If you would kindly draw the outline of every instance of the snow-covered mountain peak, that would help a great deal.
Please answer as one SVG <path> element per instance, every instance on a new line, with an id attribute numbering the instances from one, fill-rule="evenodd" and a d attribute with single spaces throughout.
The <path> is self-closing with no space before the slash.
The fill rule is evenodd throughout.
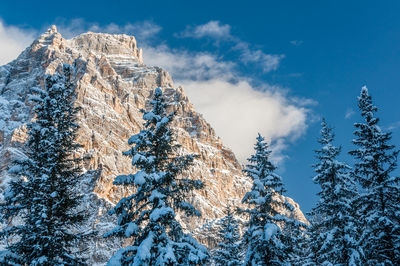
<path id="1" fill-rule="evenodd" d="M 115 34 L 97 33 L 89 32 L 80 35 L 70 40 L 69 41 L 70 46 L 80 52 L 85 56 L 87 56 L 92 53 L 92 54 L 100 56 L 103 55 L 111 58 L 123 60 L 130 60 L 134 62 L 142 64 L 143 63 L 142 56 L 142 50 L 137 47 L 137 43 L 135 37 L 123 34 Z"/>
<path id="2" fill-rule="evenodd" d="M 32 119 L 31 106 L 28 99 L 33 87 L 42 87 L 45 74 L 57 71 L 64 62 L 75 66 L 73 79 L 76 83 L 77 100 L 75 104 L 80 107 L 78 141 L 83 146 L 79 152 L 84 159 L 84 168 L 90 173 L 85 175 L 88 191 L 88 205 L 91 212 L 91 227 L 96 228 L 101 232 L 112 226 L 107 219 L 106 209 L 132 190 L 114 186 L 112 182 L 116 176 L 133 172 L 130 159 L 121 154 L 129 148 L 127 142 L 128 138 L 139 131 L 143 122 L 139 109 L 147 107 L 155 88 L 162 87 L 171 111 L 175 111 L 177 115 L 173 126 L 178 140 L 182 145 L 182 152 L 199 154 L 194 166 L 187 175 L 204 181 L 206 189 L 192 194 L 191 202 L 203 213 L 200 219 L 182 220 L 185 228 L 192 231 L 205 223 L 224 216 L 225 207 L 229 204 L 240 204 L 241 199 L 250 188 L 250 183 L 247 177 L 243 175 L 241 167 L 232 151 L 224 145 L 211 126 L 194 108 L 185 94 L 183 88 L 175 88 L 170 75 L 160 67 L 149 67 L 143 64 L 142 55 L 134 37 L 121 34 L 117 35 L 87 32 L 69 40 L 62 37 L 55 27 L 51 27 L 28 47 L 17 59 L 4 66 L 0 66 L 0 191 L 6 188 L 9 177 L 7 171 L 13 159 L 23 154 L 23 144 L 26 138 L 26 125 Z M 103 252 L 117 248 L 104 244 L 104 240 L 101 236 L 94 246 L 102 248 L 91 250 L 92 264 L 103 263 L 110 257 Z M 290 215 L 299 220 L 306 221 L 298 205 L 294 204 L 295 209 Z"/>
<path id="3" fill-rule="evenodd" d="M 46 34 L 50 34 L 49 35 L 53 34 L 58 33 L 58 31 L 56 25 L 53 24 L 50 28 L 47 29 Z"/>
<path id="4" fill-rule="evenodd" d="M 33 48 L 41 47 L 45 46 L 54 45 L 58 43 L 63 39 L 61 35 L 57 30 L 57 26 L 53 25 L 51 27 L 47 29 L 47 31 L 40 35 L 33 43 L 31 47 Z"/>

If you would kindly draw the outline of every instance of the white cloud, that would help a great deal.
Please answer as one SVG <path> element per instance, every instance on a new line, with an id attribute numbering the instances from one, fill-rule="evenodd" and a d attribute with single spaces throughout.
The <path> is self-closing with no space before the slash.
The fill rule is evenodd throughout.
<path id="1" fill-rule="evenodd" d="M 230 25 L 226 24 L 222 25 L 219 21 L 209 21 L 208 23 L 196 26 L 197 27 L 192 27 L 188 26 L 181 34 L 177 34 L 178 37 L 195 38 L 197 39 L 206 37 L 210 37 L 216 39 L 228 39 L 232 38 L 230 31 L 231 29 Z"/>
<path id="2" fill-rule="evenodd" d="M 0 18 L 0 65 L 6 64 L 13 60 L 17 58 L 17 57 L 26 47 L 30 45 L 36 34 L 36 32 L 32 30 L 27 30 L 13 26 L 5 25 L 3 21 Z"/>
<path id="3" fill-rule="evenodd" d="M 224 143 L 234 151 L 240 161 L 244 161 L 252 152 L 254 142 L 258 132 L 265 136 L 267 140 L 276 140 L 287 137 L 296 138 L 302 134 L 306 126 L 306 109 L 302 107 L 298 107 L 291 104 L 282 95 L 276 94 L 272 94 L 267 91 L 263 92 L 257 90 L 246 81 L 242 81 L 234 83 L 221 79 L 215 79 L 200 81 L 192 81 L 188 80 L 182 82 L 189 97 L 197 108 L 204 116 L 209 123 L 213 125 L 218 135 L 222 137 Z"/>

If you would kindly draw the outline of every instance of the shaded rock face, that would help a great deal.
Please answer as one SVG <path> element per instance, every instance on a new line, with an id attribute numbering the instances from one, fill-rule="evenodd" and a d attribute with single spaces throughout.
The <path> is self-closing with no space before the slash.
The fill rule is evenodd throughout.
<path id="1" fill-rule="evenodd" d="M 206 221 L 223 217 L 226 204 L 237 205 L 250 187 L 250 181 L 242 174 L 240 165 L 231 150 L 225 147 L 212 128 L 194 108 L 181 87 L 175 88 L 172 79 L 168 73 L 159 67 L 151 67 L 144 65 L 141 50 L 132 36 L 91 33 L 86 33 L 69 40 L 63 39 L 54 26 L 41 36 L 14 61 L 0 68 L 0 189 L 4 189 L 8 180 L 7 167 L 14 157 L 23 156 L 22 149 L 26 136 L 26 124 L 32 119 L 31 106 L 28 100 L 32 87 L 42 87 L 45 74 L 52 74 L 60 69 L 63 62 L 76 66 L 73 78 L 76 83 L 77 100 L 76 105 L 82 108 L 77 119 L 79 124 L 78 141 L 83 147 L 78 151 L 84 159 L 84 170 L 99 172 L 98 178 L 94 179 L 93 190 L 94 195 L 108 204 L 114 204 L 123 196 L 130 193 L 129 189 L 114 186 L 112 182 L 117 175 L 133 172 L 130 159 L 122 156 L 122 151 L 128 150 L 127 139 L 141 129 L 143 121 L 139 110 L 149 108 L 149 101 L 156 87 L 161 87 L 169 104 L 170 111 L 175 111 L 177 115 L 173 125 L 178 142 L 182 144 L 182 153 L 197 153 L 199 157 L 188 174 L 193 178 L 198 178 L 204 181 L 206 188 L 191 195 L 191 200 L 202 213 L 202 217 L 189 220 L 182 218 L 185 227 L 189 230 L 197 228 Z M 290 215 L 300 220 L 306 221 L 297 204 L 292 202 L 296 209 Z M 94 209 L 93 213 L 100 212 Z"/>

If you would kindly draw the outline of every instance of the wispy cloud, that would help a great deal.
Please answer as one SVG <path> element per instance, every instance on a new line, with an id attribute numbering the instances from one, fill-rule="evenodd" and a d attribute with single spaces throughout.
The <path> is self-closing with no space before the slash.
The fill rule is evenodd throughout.
<path id="1" fill-rule="evenodd" d="M 179 81 L 188 80 L 192 80 L 196 81 L 213 79 L 217 77 L 224 77 L 224 79 L 229 79 L 233 78 L 236 64 L 232 62 L 220 60 L 217 56 L 211 53 L 203 52 L 196 52 L 180 49 L 173 49 L 166 45 L 152 46 L 144 43 L 143 50 L 144 54 L 143 56 L 146 64 L 156 66 L 161 66 L 166 68 L 171 73 L 175 80 Z"/>
<path id="2" fill-rule="evenodd" d="M 262 69 L 264 73 L 266 73 L 277 69 L 281 61 L 284 57 L 284 55 L 277 55 L 267 54 L 262 51 L 258 49 L 257 50 L 251 49 L 249 44 L 245 42 L 238 42 L 236 46 L 233 48 L 238 50 L 241 52 L 240 59 L 242 62 L 247 64 L 249 63 L 253 63 L 259 65 Z"/>
<path id="3" fill-rule="evenodd" d="M 206 37 L 210 37 L 216 39 L 230 39 L 234 37 L 231 34 L 231 26 L 227 24 L 222 25 L 219 21 L 210 21 L 207 23 L 202 25 L 194 26 L 196 27 L 191 26 L 187 26 L 185 30 L 183 32 L 176 34 L 177 37 L 188 38 L 193 38 L 198 39 Z"/>
<path id="4" fill-rule="evenodd" d="M 277 69 L 281 61 L 284 57 L 284 55 L 268 54 L 259 49 L 255 49 L 247 42 L 243 41 L 239 38 L 235 36 L 231 33 L 231 26 L 227 24 L 222 24 L 218 21 L 210 21 L 204 24 L 195 26 L 187 26 L 183 32 L 176 34 L 177 37 L 184 38 L 192 38 L 197 39 L 206 38 L 210 38 L 214 39 L 217 43 L 222 42 L 227 42 L 232 43 L 232 50 L 238 51 L 240 54 L 239 60 L 244 64 L 248 64 L 252 63 L 260 67 L 264 73 L 266 73 Z"/>
<path id="5" fill-rule="evenodd" d="M 345 119 L 350 119 L 355 113 L 355 111 L 353 109 L 349 108 L 348 110 L 347 108 L 345 115 Z"/>
<path id="6" fill-rule="evenodd" d="M 386 130 L 392 131 L 393 130 L 398 130 L 396 129 L 400 128 L 400 121 L 395 121 L 397 122 L 391 123 L 388 127 L 387 125 Z"/>
<path id="7" fill-rule="evenodd" d="M 7 25 L 0 19 L 0 65 L 5 64 L 17 58 L 17 57 L 22 51 L 24 49 L 29 45 L 30 45 L 32 41 L 37 34 L 35 30 L 30 29 L 26 29 L 19 27 Z"/>
<path id="8" fill-rule="evenodd" d="M 84 32 L 89 31 L 111 33 L 125 33 L 134 35 L 137 39 L 139 47 L 143 47 L 144 57 L 144 62 L 149 65 L 154 65 L 163 67 L 170 72 L 175 81 L 176 85 L 182 85 L 197 111 L 203 114 L 207 121 L 211 124 L 227 146 L 231 148 L 242 163 L 252 153 L 255 140 L 258 132 L 262 134 L 269 140 L 273 140 L 274 160 L 279 161 L 285 158 L 283 151 L 290 141 L 295 141 L 306 129 L 310 115 L 308 107 L 313 101 L 289 96 L 286 89 L 276 86 L 265 84 L 261 86 L 255 86 L 253 80 L 238 70 L 239 66 L 238 60 L 230 61 L 224 60 L 222 56 L 211 52 L 190 51 L 185 49 L 174 49 L 165 44 L 155 45 L 153 41 L 161 30 L 160 26 L 148 21 L 123 25 L 114 24 L 100 25 L 96 23 L 89 23 L 79 19 L 57 23 L 58 30 L 66 37 L 70 38 Z M 250 44 L 236 40 L 237 49 L 241 51 L 239 60 L 243 62 L 254 63 L 262 62 L 266 72 L 278 68 L 281 56 L 275 55 L 269 55 L 257 50 L 252 49 Z M 13 51 L 15 56 L 32 41 L 34 34 L 15 27 L 5 27 L 1 24 L 0 32 L 1 40 L 9 40 L 9 44 L 24 38 L 27 44 L 16 47 Z M 231 36 L 230 26 L 222 25 L 218 22 L 214 22 L 197 29 L 197 36 L 209 36 L 215 38 L 221 38 L 226 35 Z M 1 57 L 8 55 L 0 50 Z"/>

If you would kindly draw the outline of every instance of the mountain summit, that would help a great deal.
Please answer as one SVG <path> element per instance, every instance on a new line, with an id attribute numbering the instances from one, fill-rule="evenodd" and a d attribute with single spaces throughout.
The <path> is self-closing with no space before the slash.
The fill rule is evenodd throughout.
<path id="1" fill-rule="evenodd" d="M 130 136 L 141 130 L 142 116 L 139 110 L 147 108 L 155 88 L 161 87 L 166 96 L 170 111 L 175 111 L 177 115 L 173 125 L 178 140 L 182 145 L 182 153 L 195 153 L 199 155 L 189 175 L 204 182 L 207 188 L 192 195 L 191 201 L 202 214 L 201 218 L 182 221 L 186 230 L 193 230 L 200 227 L 207 222 L 224 216 L 225 207 L 230 204 L 240 205 L 240 201 L 251 186 L 248 178 L 242 174 L 241 167 L 231 150 L 225 147 L 213 129 L 195 109 L 181 87 L 176 88 L 170 75 L 163 68 L 146 66 L 143 61 L 142 54 L 134 37 L 122 34 L 115 35 L 87 32 L 69 40 L 63 38 L 53 25 L 20 54 L 17 59 L 6 65 L 0 67 L 0 191 L 6 189 L 9 178 L 8 167 L 12 160 L 23 155 L 23 145 L 26 139 L 26 125 L 32 118 L 31 105 L 28 100 L 31 94 L 31 88 L 42 87 L 45 75 L 56 73 L 64 62 L 73 65 L 77 71 L 72 78 L 76 84 L 77 99 L 75 104 L 81 108 L 78 118 L 80 128 L 78 132 L 78 141 L 83 147 L 78 151 L 84 159 L 84 168 L 88 173 L 82 183 L 82 189 L 87 191 L 88 197 L 87 208 L 90 208 L 91 217 L 89 226 L 102 232 L 111 227 L 113 222 L 105 212 L 128 192 L 112 184 L 115 176 L 132 172 L 131 160 L 121 154 L 129 148 L 127 141 Z M 106 256 L 99 251 L 103 239 L 99 238 L 98 242 L 94 243 L 89 255 L 93 264 L 103 264 Z M 306 221 L 296 202 L 287 198 L 296 209 L 288 215 L 299 220 Z M 109 246 L 110 252 L 118 247 Z"/>

